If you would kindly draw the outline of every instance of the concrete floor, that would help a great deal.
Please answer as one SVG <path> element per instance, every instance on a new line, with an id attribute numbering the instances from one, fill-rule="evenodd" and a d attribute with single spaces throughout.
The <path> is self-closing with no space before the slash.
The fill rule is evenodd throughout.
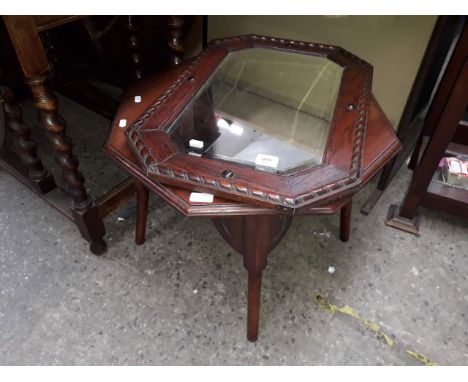
<path id="1" fill-rule="evenodd" d="M 219 236 L 208 219 L 185 218 L 157 197 L 152 197 L 148 239 L 143 247 L 133 245 L 134 217 L 120 222 L 115 213 L 106 219 L 109 249 L 104 257 L 93 256 L 75 226 L 5 172 L 0 172 L 0 365 L 122 365 L 420 365 L 420 361 L 408 354 L 406 350 L 417 352 L 442 365 L 468 365 L 468 221 L 421 208 L 421 237 L 417 238 L 385 226 L 383 221 L 389 205 L 401 200 L 409 179 L 409 171 L 402 170 L 369 217 L 361 215 L 358 210 L 375 185 L 372 181 L 356 198 L 352 218 L 352 238 L 346 245 L 337 239 L 338 216 L 297 218 L 283 241 L 271 255 L 264 274 L 259 341 L 251 344 L 245 339 L 246 300 L 246 275 L 241 259 Z M 82 170 L 87 176 L 87 186 L 93 195 L 98 195 L 124 176 L 100 151 L 109 122 L 66 99 L 61 98 L 61 113 L 69 121 L 69 133 L 74 139 Z M 395 344 L 391 347 L 356 318 L 340 313 L 332 315 L 319 307 L 316 294 L 328 297 L 329 302 L 341 307 L 347 305 L 366 319 L 378 324 Z M 38 131 L 30 105 L 25 104 L 25 119 Z M 56 173 L 57 167 L 49 158 L 45 163 Z M 332 274 L 327 271 L 332 264 L 337 270 Z"/>

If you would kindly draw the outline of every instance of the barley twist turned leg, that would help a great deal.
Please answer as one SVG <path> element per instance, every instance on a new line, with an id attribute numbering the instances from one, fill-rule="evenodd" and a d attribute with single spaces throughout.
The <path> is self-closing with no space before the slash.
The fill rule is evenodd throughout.
<path id="1" fill-rule="evenodd" d="M 184 23 L 183 16 L 169 16 L 167 20 L 168 33 L 167 42 L 170 49 L 170 57 L 169 64 L 172 66 L 176 66 L 182 62 L 185 51 L 183 44 L 183 25 Z"/>
<path id="2" fill-rule="evenodd" d="M 44 167 L 37 153 L 37 148 L 36 143 L 32 140 L 29 127 L 23 123 L 22 110 L 14 101 L 14 97 L 10 88 L 5 85 L 0 85 L 0 97 L 3 101 L 6 128 L 11 132 L 14 146 L 14 150 L 26 167 L 28 176 L 37 190 L 42 193 L 45 193 L 56 187 L 52 176 Z M 2 81 L 2 73 L 0 70 L 0 81 Z"/>
<path id="3" fill-rule="evenodd" d="M 129 34 L 128 45 L 131 51 L 131 58 L 133 69 L 133 77 L 136 79 L 142 79 L 144 75 L 144 61 L 142 51 L 143 50 L 142 43 L 141 29 L 138 23 L 138 19 L 134 16 L 128 16 L 125 20 L 124 27 L 128 30 Z"/>
<path id="4" fill-rule="evenodd" d="M 64 120 L 58 113 L 58 101 L 56 97 L 45 84 L 46 75 L 39 75 L 41 76 L 31 77 L 26 80 L 32 91 L 35 105 L 39 112 L 39 117 L 41 125 L 54 152 L 55 159 L 62 169 L 62 175 L 68 187 L 68 191 L 72 197 L 73 203 L 73 207 L 79 210 L 87 207 L 90 202 L 89 198 L 84 187 L 84 178 L 78 171 L 78 162 L 72 152 L 72 145 L 71 141 L 65 134 L 66 125 Z"/>
<path id="5" fill-rule="evenodd" d="M 62 176 L 66 183 L 68 188 L 68 192 L 72 198 L 72 212 L 76 223 L 83 237 L 90 242 L 90 248 L 93 253 L 97 254 L 101 254 L 105 251 L 107 247 L 103 237 L 105 233 L 104 225 L 96 207 L 92 202 L 84 187 L 84 178 L 78 170 L 79 163 L 72 151 L 72 142 L 65 134 L 66 126 L 65 122 L 58 112 L 58 101 L 56 96 L 47 86 L 45 82 L 47 75 L 43 74 L 42 75 L 27 77 L 26 81 L 32 92 L 36 107 L 39 112 L 39 117 L 42 127 L 45 131 L 46 136 L 54 152 L 55 159 L 62 169 Z"/>

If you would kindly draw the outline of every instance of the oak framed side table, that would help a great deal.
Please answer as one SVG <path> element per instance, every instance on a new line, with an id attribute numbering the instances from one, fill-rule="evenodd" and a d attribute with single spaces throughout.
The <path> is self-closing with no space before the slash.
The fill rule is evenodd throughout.
<path id="1" fill-rule="evenodd" d="M 185 215 L 211 217 L 220 234 L 243 258 L 248 274 L 248 301 L 247 338 L 254 342 L 258 337 L 261 279 L 268 255 L 284 237 L 294 216 L 341 213 L 340 226 L 340 240 L 348 241 L 352 196 L 402 147 L 389 122 L 371 93 L 372 68 L 369 64 L 338 47 L 253 35 L 214 40 L 198 57 L 163 74 L 135 83 L 125 92 L 103 150 L 135 179 L 138 204 L 137 211 L 136 244 L 144 243 L 149 189 Z M 192 195 L 212 195 L 212 200 L 195 202 Z"/>

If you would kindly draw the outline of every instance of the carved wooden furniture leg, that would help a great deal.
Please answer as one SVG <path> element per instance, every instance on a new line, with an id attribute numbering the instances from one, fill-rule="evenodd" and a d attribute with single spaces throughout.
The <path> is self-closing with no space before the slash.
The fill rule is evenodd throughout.
<path id="1" fill-rule="evenodd" d="M 102 254 L 106 249 L 106 242 L 102 239 L 105 233 L 105 229 L 97 208 L 90 199 L 84 187 L 84 178 L 78 170 L 78 161 L 72 151 L 72 141 L 65 135 L 66 123 L 58 113 L 58 101 L 55 95 L 45 84 L 46 74 L 39 75 L 27 77 L 26 81 L 32 92 L 36 107 L 39 112 L 39 117 L 41 125 L 45 131 L 46 136 L 54 152 L 55 159 L 62 169 L 62 175 L 68 187 L 68 192 L 72 198 L 72 213 L 83 237 L 90 242 L 90 250 L 97 255 Z"/>
<path id="2" fill-rule="evenodd" d="M 346 242 L 349 240 L 350 234 L 351 212 L 352 210 L 352 200 L 350 200 L 347 204 L 342 207 L 340 211 L 340 239 L 342 242 Z"/>
<path id="3" fill-rule="evenodd" d="M 92 202 L 83 186 L 84 180 L 82 176 L 78 171 L 78 162 L 72 153 L 72 144 L 65 134 L 65 122 L 58 114 L 58 100 L 45 84 L 46 74 L 49 69 L 49 65 L 34 17 L 30 16 L 3 16 L 3 20 L 7 29 L 26 80 L 33 94 L 36 107 L 39 111 L 40 121 L 52 148 L 57 162 L 62 168 L 63 177 L 68 187 L 68 191 L 72 198 L 71 210 L 74 221 L 83 237 L 90 243 L 90 250 L 96 254 L 101 254 L 105 251 L 107 246 L 103 238 L 105 231 L 104 225 L 96 207 Z"/>
<path id="4" fill-rule="evenodd" d="M 143 63 L 142 47 L 141 38 L 141 33 L 140 28 L 137 23 L 137 17 L 132 15 L 125 17 L 124 27 L 128 30 L 129 34 L 128 43 L 131 53 L 131 59 L 133 67 L 133 76 L 136 80 L 143 78 L 144 74 Z"/>
<path id="5" fill-rule="evenodd" d="M 14 97 L 12 92 L 6 85 L 0 85 L 0 97 L 3 101 L 6 127 L 12 134 L 15 154 L 17 154 L 26 168 L 28 177 L 31 181 L 31 185 L 40 193 L 46 193 L 56 187 L 55 182 L 51 174 L 44 168 L 40 159 L 37 153 L 37 147 L 30 135 L 30 130 L 28 126 L 23 123 L 22 114 L 22 110 L 14 101 Z M 2 74 L 0 69 L 0 82 L 2 79 Z"/>
<path id="6" fill-rule="evenodd" d="M 263 215 L 259 216 L 250 216 L 240 217 L 218 218 L 213 219 L 215 226 L 223 238 L 237 251 L 244 257 L 244 266 L 248 272 L 248 303 L 247 326 L 247 337 L 249 341 L 256 341 L 258 337 L 258 333 L 260 309 L 260 303 L 261 283 L 262 273 L 267 263 L 267 256 L 272 251 L 285 235 L 288 230 L 292 220 L 292 216 L 280 215 Z"/>
<path id="7" fill-rule="evenodd" d="M 141 245 L 145 242 L 146 226 L 148 210 L 148 204 L 149 190 L 141 183 L 135 180 L 135 185 L 137 197 L 137 208 L 136 223 L 135 242 L 137 245 Z"/>
<path id="8" fill-rule="evenodd" d="M 169 62 L 171 66 L 176 66 L 182 62 L 185 51 L 183 44 L 183 26 L 184 22 L 183 20 L 183 16 L 168 16 L 167 22 L 168 32 L 167 42 L 170 50 L 170 55 Z"/>
<path id="9" fill-rule="evenodd" d="M 248 302 L 247 325 L 247 337 L 249 341 L 256 341 L 258 337 L 258 333 L 260 308 L 261 279 L 263 270 L 266 266 L 268 253 L 268 241 L 264 239 L 269 237 L 270 229 L 270 217 L 260 217 L 256 218 L 246 218 L 244 222 L 243 233 L 243 246 L 244 266 L 248 272 Z"/>

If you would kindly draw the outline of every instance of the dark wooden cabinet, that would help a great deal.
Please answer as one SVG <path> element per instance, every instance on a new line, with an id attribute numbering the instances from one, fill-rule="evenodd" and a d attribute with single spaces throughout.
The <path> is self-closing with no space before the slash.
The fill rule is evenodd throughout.
<path id="1" fill-rule="evenodd" d="M 456 215 L 468 218 L 468 190 L 442 183 L 433 178 L 440 161 L 445 154 L 451 156 L 459 154 L 468 155 L 468 141 L 464 141 L 467 122 L 464 120 L 468 105 L 468 27 L 465 23 L 448 62 L 427 113 L 422 132 L 412 158 L 414 170 L 412 178 L 403 202 L 399 205 L 391 205 L 386 223 L 388 225 L 415 234 L 419 234 L 419 218 L 417 214 L 418 207 L 422 205 Z M 423 138 L 426 133 L 429 139 Z"/>

